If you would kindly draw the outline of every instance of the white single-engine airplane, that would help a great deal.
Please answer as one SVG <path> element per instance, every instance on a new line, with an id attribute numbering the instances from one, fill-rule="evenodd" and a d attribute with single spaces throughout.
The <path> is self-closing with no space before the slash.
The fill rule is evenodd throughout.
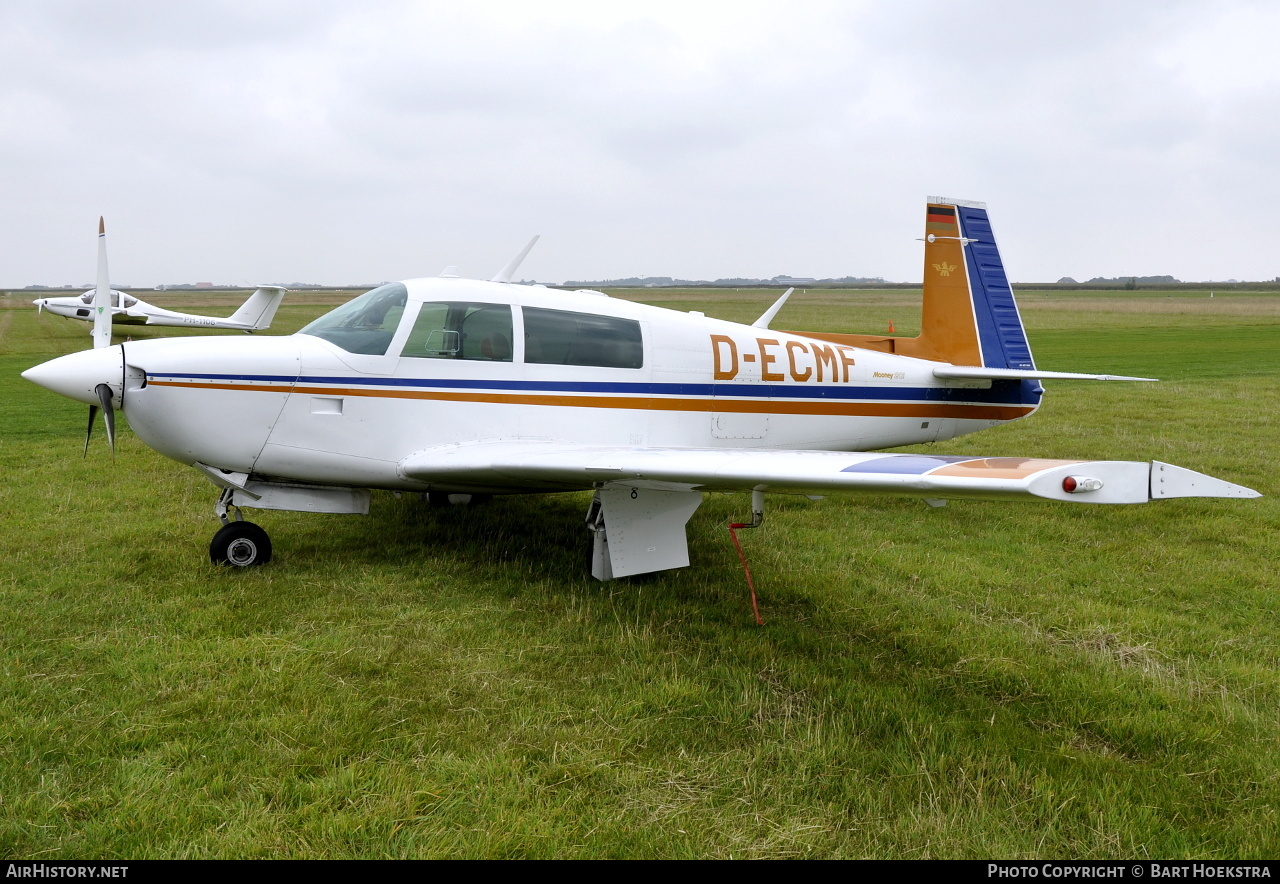
<path id="1" fill-rule="evenodd" d="M 115 323 L 138 324 L 157 326 L 195 327 L 242 330 L 247 332 L 268 329 L 287 289 L 279 286 L 260 286 L 229 318 L 191 314 L 168 310 L 148 303 L 133 295 L 113 289 L 106 283 L 109 304 L 100 305 L 96 303 L 98 287 L 77 296 L 40 298 L 33 301 L 40 312 L 47 310 L 54 314 L 93 323 L 100 307 L 110 311 L 110 319 Z M 100 218 L 100 239 L 105 235 L 105 226 Z"/>
<path id="2" fill-rule="evenodd" d="M 594 534 L 593 576 L 603 580 L 688 565 L 685 524 L 708 491 L 751 492 L 754 524 L 762 518 L 764 492 L 820 494 L 844 492 L 921 497 L 936 505 L 948 498 L 1030 498 L 1119 505 L 1173 497 L 1257 497 L 1257 491 L 1164 463 L 878 453 L 877 449 L 949 439 L 1032 414 L 1041 403 L 1041 378 L 1123 379 L 1039 370 L 1035 365 L 983 204 L 931 197 L 927 208 L 922 333 L 914 338 L 769 330 L 785 296 L 751 326 L 609 298 L 596 292 L 566 292 L 509 282 L 526 249 L 489 282 L 441 276 L 379 286 L 287 337 L 153 340 L 75 352 L 27 370 L 23 377 L 92 407 L 102 404 L 110 432 L 116 407 L 141 439 L 162 454 L 199 470 L 222 490 L 215 512 L 224 523 L 209 547 L 212 561 L 242 567 L 268 562 L 272 544 L 263 529 L 240 518 L 240 507 L 335 513 L 367 513 L 371 489 L 450 494 L 503 494 L 595 490 L 586 521 Z"/>

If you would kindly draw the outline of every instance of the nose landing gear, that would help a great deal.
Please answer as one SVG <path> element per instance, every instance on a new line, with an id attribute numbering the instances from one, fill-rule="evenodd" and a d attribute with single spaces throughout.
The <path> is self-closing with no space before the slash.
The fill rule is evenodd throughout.
<path id="1" fill-rule="evenodd" d="M 211 542 L 209 551 L 211 563 L 240 568 L 245 568 L 265 564 L 272 559 L 272 546 L 267 532 L 255 523 L 244 521 L 237 507 L 235 520 L 230 519 L 227 512 L 231 505 L 232 489 L 225 489 L 218 502 L 216 513 L 224 524 L 214 536 Z"/>

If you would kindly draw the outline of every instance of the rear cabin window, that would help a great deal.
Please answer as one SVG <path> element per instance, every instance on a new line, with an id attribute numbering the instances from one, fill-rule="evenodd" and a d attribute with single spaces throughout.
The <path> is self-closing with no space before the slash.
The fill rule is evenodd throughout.
<path id="1" fill-rule="evenodd" d="M 424 302 L 421 306 L 414 325 L 407 339 L 401 355 L 405 357 L 479 360 L 505 362 L 512 362 L 512 317 L 509 305 L 465 302 Z"/>
<path id="2" fill-rule="evenodd" d="M 635 320 L 549 309 L 525 307 L 523 311 L 525 331 L 525 359 L 527 363 L 640 369 L 643 364 L 643 349 L 640 325 Z"/>

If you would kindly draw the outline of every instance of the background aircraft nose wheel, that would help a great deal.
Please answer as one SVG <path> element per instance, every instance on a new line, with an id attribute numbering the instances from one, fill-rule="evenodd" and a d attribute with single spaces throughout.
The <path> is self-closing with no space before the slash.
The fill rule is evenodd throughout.
<path id="1" fill-rule="evenodd" d="M 210 558 L 213 563 L 243 568 L 265 564 L 270 561 L 272 554 L 272 546 L 266 531 L 252 522 L 234 521 L 222 527 L 214 536 L 210 545 Z"/>

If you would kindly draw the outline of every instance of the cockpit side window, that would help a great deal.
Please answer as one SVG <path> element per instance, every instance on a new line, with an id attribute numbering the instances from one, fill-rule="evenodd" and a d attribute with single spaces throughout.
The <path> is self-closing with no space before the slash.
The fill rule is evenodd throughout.
<path id="1" fill-rule="evenodd" d="M 410 332 L 402 352 L 401 357 L 461 359 L 504 362 L 512 362 L 512 319 L 510 305 L 466 302 L 424 302 L 421 306 L 413 328 Z"/>
<path id="2" fill-rule="evenodd" d="M 640 323 L 631 319 L 540 308 L 524 307 L 523 311 L 526 349 L 525 361 L 529 363 L 640 369 L 643 365 L 643 345 Z"/>
<path id="3" fill-rule="evenodd" d="M 301 329 L 300 333 L 322 338 L 351 353 L 367 355 L 385 355 L 403 315 L 408 295 L 406 287 L 400 283 L 391 283 L 372 290 L 328 313 Z"/>
<path id="4" fill-rule="evenodd" d="M 80 301 L 86 305 L 92 305 L 94 301 L 96 290 L 91 290 L 80 295 Z M 120 292 L 112 290 L 110 300 L 113 307 L 118 308 L 122 306 Z M 126 309 L 136 305 L 137 299 L 130 295 L 124 293 L 123 305 Z"/>

